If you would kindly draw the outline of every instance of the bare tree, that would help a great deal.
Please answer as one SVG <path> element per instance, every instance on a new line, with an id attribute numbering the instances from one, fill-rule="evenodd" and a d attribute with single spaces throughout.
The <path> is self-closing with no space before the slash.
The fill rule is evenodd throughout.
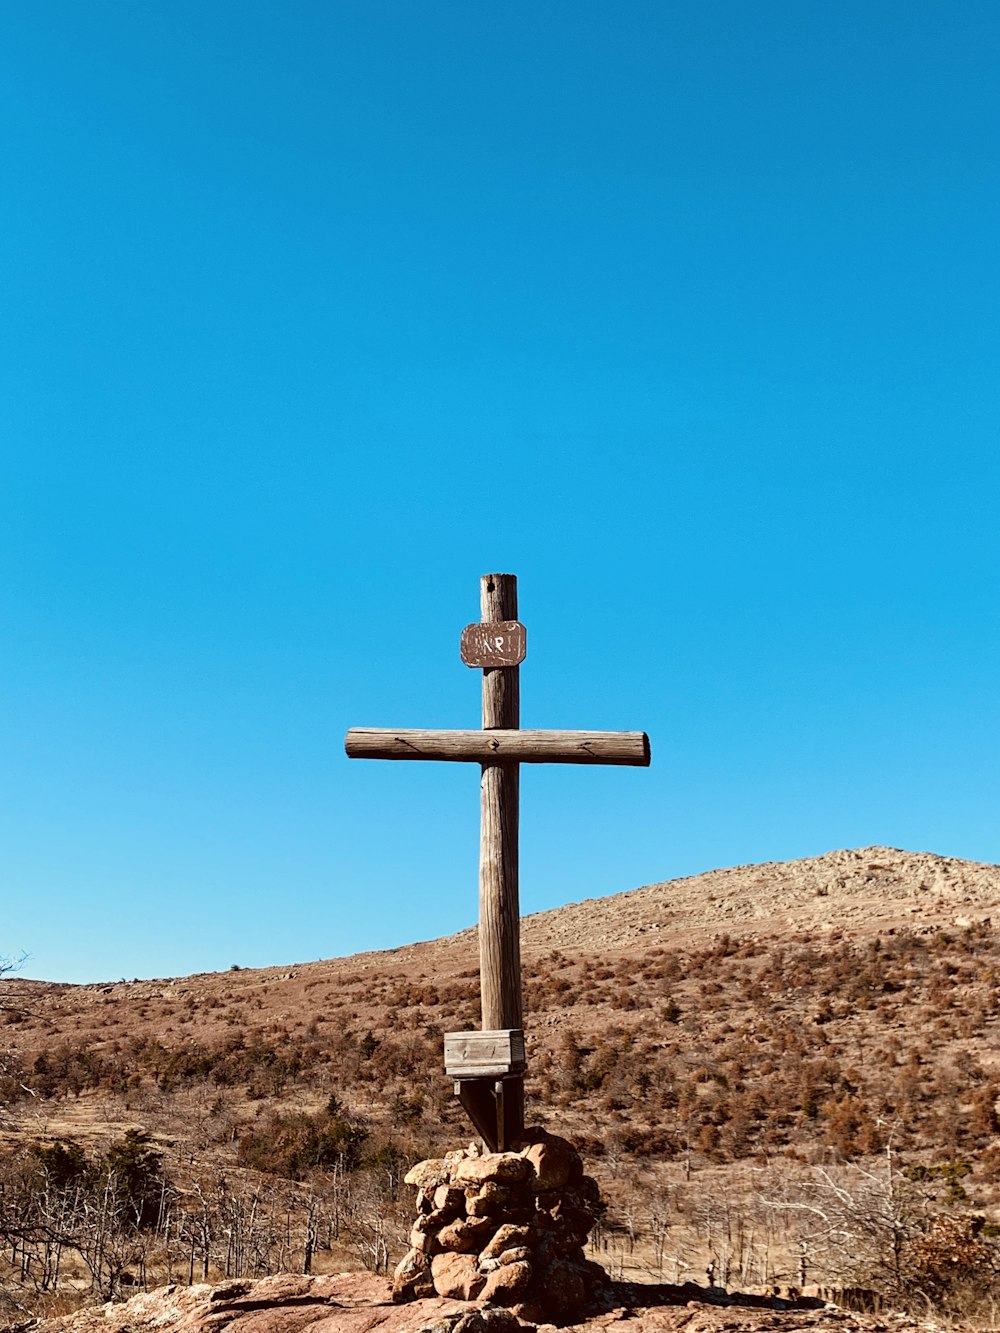
<path id="1" fill-rule="evenodd" d="M 800 1271 L 816 1267 L 834 1284 L 871 1287 L 892 1298 L 905 1294 L 907 1282 L 904 1259 L 908 1243 L 922 1230 L 927 1214 L 927 1196 L 899 1171 L 890 1141 L 880 1167 L 870 1167 L 857 1163 L 814 1167 L 807 1176 L 789 1180 L 783 1197 L 763 1197 L 764 1206 L 778 1212 L 795 1214 Z"/>

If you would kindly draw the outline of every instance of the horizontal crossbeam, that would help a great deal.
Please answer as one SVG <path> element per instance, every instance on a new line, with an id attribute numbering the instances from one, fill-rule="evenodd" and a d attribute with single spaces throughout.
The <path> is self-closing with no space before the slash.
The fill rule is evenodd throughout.
<path id="1" fill-rule="evenodd" d="M 349 758 L 480 762 L 557 763 L 648 766 L 650 762 L 649 740 L 644 732 L 539 730 L 526 729 L 451 730 L 352 728 L 346 733 L 345 750 Z"/>

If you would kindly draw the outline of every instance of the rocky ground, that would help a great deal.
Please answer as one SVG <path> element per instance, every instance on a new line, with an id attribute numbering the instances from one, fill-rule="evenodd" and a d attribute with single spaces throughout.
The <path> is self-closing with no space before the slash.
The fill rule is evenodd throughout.
<path id="1" fill-rule="evenodd" d="M 169 1286 L 133 1297 L 129 1301 L 54 1319 L 5 1325 L 1 1333 L 224 1333 L 421 1333 L 529 1333 L 540 1326 L 521 1320 L 508 1311 L 434 1296 L 404 1306 L 392 1303 L 390 1281 L 364 1272 L 320 1277 L 283 1276 L 189 1287 Z M 735 1293 L 727 1294 L 690 1285 L 678 1287 L 620 1283 L 611 1285 L 587 1316 L 565 1327 L 565 1333 L 680 1333 L 791 1333 L 813 1329 L 841 1333 L 926 1333 L 939 1328 L 935 1323 L 897 1314 L 858 1314 L 814 1301 L 792 1301 Z"/>

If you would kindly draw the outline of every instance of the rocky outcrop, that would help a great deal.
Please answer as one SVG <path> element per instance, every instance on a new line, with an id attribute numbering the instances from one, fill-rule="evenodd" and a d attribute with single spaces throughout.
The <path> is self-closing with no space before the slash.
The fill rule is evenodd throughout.
<path id="1" fill-rule="evenodd" d="M 47 1320 L 0 1324 L 0 1333 L 254 1333 L 375 1333 L 532 1333 L 532 1326 L 523 1324 L 507 1309 L 482 1309 L 460 1300 L 432 1296 L 413 1307 L 392 1304 L 388 1280 L 366 1272 L 324 1276 L 278 1275 L 262 1279 L 228 1281 L 218 1285 L 168 1286 L 135 1296 L 124 1303 L 106 1305 Z"/>
<path id="2" fill-rule="evenodd" d="M 602 1207 L 597 1182 L 584 1174 L 581 1158 L 569 1142 L 538 1128 L 525 1131 L 519 1151 L 483 1155 L 475 1145 L 418 1163 L 404 1179 L 417 1190 L 417 1216 L 410 1234 L 410 1249 L 395 1271 L 392 1299 L 401 1304 L 433 1294 L 507 1308 L 534 1322 L 565 1323 L 580 1314 L 609 1283 L 603 1268 L 585 1257 L 583 1246 Z"/>
<path id="3" fill-rule="evenodd" d="M 413 1304 L 392 1304 L 389 1281 L 369 1273 L 347 1273 L 334 1276 L 305 1277 L 285 1274 L 253 1281 L 229 1281 L 218 1285 L 166 1286 L 122 1302 L 48 1320 L 0 1324 L 0 1333 L 533 1333 L 533 1326 L 506 1309 L 433 1296 Z M 616 1282 L 605 1289 L 602 1309 L 561 1333 L 831 1333 L 932 1333 L 940 1327 L 927 1319 L 894 1314 L 866 1315 L 823 1306 L 819 1301 L 791 1301 L 688 1286 L 675 1287 Z M 948 1333 L 957 1333 L 962 1325 L 950 1324 Z M 555 1333 L 551 1326 L 539 1328 L 537 1333 Z"/>

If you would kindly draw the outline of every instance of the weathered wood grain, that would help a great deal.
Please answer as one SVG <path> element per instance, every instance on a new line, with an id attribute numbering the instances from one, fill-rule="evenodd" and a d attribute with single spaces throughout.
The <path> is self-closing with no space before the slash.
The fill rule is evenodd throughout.
<path id="1" fill-rule="evenodd" d="M 525 1068 L 525 1047 L 523 1030 L 508 1030 L 473 1032 L 445 1032 L 444 1037 L 445 1067 L 448 1076 L 456 1079 L 489 1077 L 496 1078 L 523 1073 Z"/>
<path id="2" fill-rule="evenodd" d="M 450 730 L 371 728 L 352 728 L 347 733 L 344 748 L 350 758 L 426 760 L 490 763 L 552 763 L 630 766 L 648 766 L 650 762 L 649 736 L 642 732 L 545 730 L 533 729 Z M 485 676 L 495 676 L 506 670 L 516 671 L 517 667 L 486 670 Z"/>
<path id="3" fill-rule="evenodd" d="M 474 733 L 482 747 L 479 935 L 483 1030 L 519 1029 L 523 1026 L 520 967 L 518 830 L 519 824 L 519 768 L 509 754 L 500 755 L 503 742 L 499 734 L 519 736 L 519 668 L 514 666 L 484 669 L 482 693 L 483 733 Z M 492 574 L 481 578 L 481 622 L 517 621 L 517 580 L 512 574 Z"/>

